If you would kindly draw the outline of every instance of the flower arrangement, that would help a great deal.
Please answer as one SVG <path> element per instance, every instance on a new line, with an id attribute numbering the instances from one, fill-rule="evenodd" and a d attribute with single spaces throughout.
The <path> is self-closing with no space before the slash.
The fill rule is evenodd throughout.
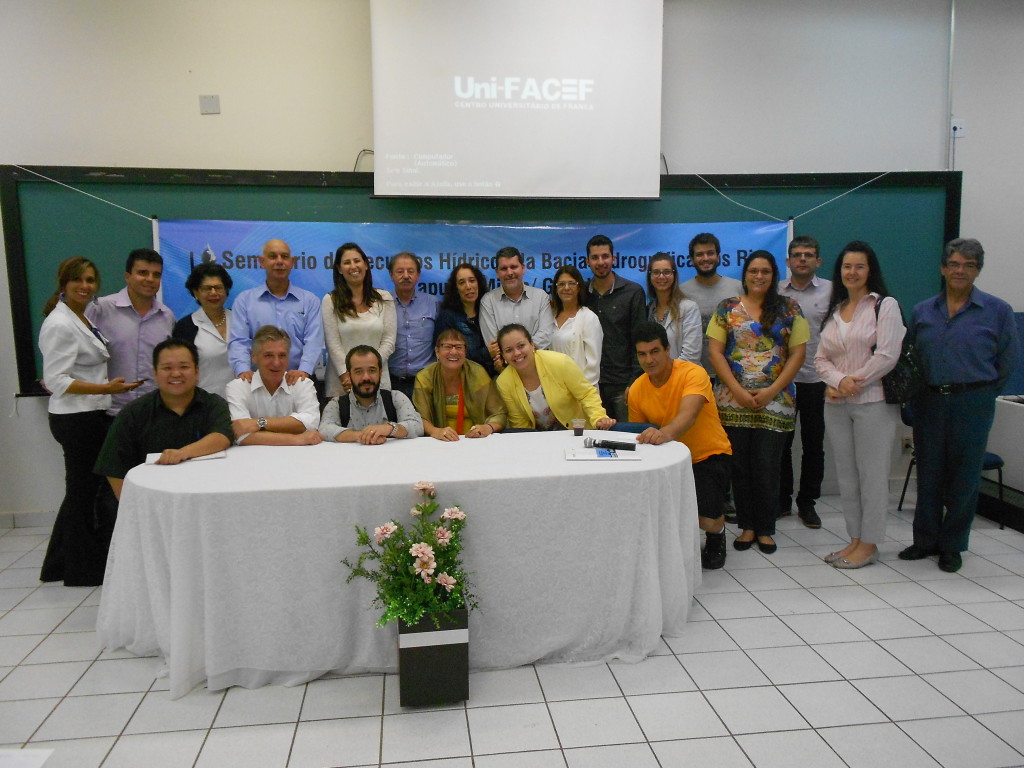
<path id="1" fill-rule="evenodd" d="M 413 486 L 422 499 L 409 510 L 414 521 L 408 528 L 392 520 L 374 528 L 372 532 L 356 525 L 357 543 L 361 550 L 355 564 L 346 559 L 340 561 L 350 569 L 346 584 L 356 578 L 366 578 L 376 585 L 376 594 L 373 604 L 385 611 L 376 623 L 379 627 L 399 619 L 412 627 L 427 615 L 438 627 L 442 618 L 450 619 L 453 610 L 465 607 L 472 609 L 479 607 L 469 589 L 460 555 L 462 550 L 461 532 L 466 522 L 466 515 L 458 505 L 444 509 L 437 520 L 431 519 L 439 508 L 434 483 L 422 481 Z M 379 566 L 372 570 L 365 566 L 375 562 Z"/>

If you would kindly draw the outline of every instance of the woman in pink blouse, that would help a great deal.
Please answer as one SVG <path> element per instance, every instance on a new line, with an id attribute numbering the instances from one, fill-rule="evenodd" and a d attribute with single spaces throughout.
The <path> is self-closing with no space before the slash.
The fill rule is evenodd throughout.
<path id="1" fill-rule="evenodd" d="M 899 417 L 899 407 L 885 403 L 881 378 L 896 365 L 906 331 L 898 301 L 888 295 L 877 256 L 869 244 L 854 240 L 843 249 L 834 268 L 832 297 L 822 325 L 821 339 L 815 359 L 816 370 L 826 384 L 825 426 L 834 455 L 847 530 L 851 540 L 847 546 L 823 558 L 835 567 L 845 569 L 860 568 L 877 561 L 878 544 L 884 538 L 889 499 L 888 483 L 892 446 Z"/>

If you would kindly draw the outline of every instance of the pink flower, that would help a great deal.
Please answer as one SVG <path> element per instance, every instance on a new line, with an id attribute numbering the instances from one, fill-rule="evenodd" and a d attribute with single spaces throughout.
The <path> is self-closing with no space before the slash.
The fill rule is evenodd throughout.
<path id="1" fill-rule="evenodd" d="M 445 509 L 441 516 L 442 519 L 463 520 L 467 517 L 462 511 L 460 507 L 456 505 L 456 506 Z"/>
<path id="2" fill-rule="evenodd" d="M 411 515 L 413 516 L 417 516 L 417 517 L 421 515 L 422 511 L 419 506 L 413 506 L 410 510 Z"/>
<path id="3" fill-rule="evenodd" d="M 391 521 L 374 529 L 374 535 L 376 539 L 376 543 L 379 545 L 386 539 L 392 536 L 396 532 L 397 528 L 396 524 L 392 521 Z"/>
<path id="4" fill-rule="evenodd" d="M 421 576 L 423 580 L 426 584 L 431 584 L 433 580 L 432 580 L 431 576 L 430 576 L 425 573 L 421 573 Z"/>
<path id="5" fill-rule="evenodd" d="M 437 527 L 434 531 L 438 546 L 446 546 L 450 543 L 452 536 L 451 531 L 443 527 Z"/>
<path id="6" fill-rule="evenodd" d="M 442 573 L 437 576 L 437 582 L 443 586 L 449 593 L 453 590 L 457 583 L 457 581 L 446 573 Z"/>
<path id="7" fill-rule="evenodd" d="M 415 572 L 422 577 L 429 584 L 428 577 L 432 575 L 436 567 L 436 562 L 432 556 L 426 556 L 422 557 L 419 557 L 414 563 Z"/>
<path id="8" fill-rule="evenodd" d="M 426 481 L 420 481 L 415 484 L 414 489 L 415 490 L 424 494 L 432 498 L 435 496 L 435 486 L 432 482 Z"/>
<path id="9" fill-rule="evenodd" d="M 415 558 L 424 559 L 433 559 L 434 555 L 434 552 L 432 547 L 424 542 L 419 542 L 410 547 L 409 554 Z"/>

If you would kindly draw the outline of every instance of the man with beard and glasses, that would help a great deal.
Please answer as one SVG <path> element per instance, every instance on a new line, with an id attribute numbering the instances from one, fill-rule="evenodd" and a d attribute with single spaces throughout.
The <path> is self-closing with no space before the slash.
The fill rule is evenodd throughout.
<path id="1" fill-rule="evenodd" d="M 367 445 L 380 445 L 390 438 L 418 437 L 423 434 L 422 421 L 410 400 L 402 392 L 380 389 L 382 358 L 377 350 L 367 345 L 359 345 L 351 348 L 346 356 L 346 368 L 351 376 L 352 390 L 329 401 L 324 410 L 319 427 L 320 434 L 326 440 L 346 443 L 357 442 Z"/>

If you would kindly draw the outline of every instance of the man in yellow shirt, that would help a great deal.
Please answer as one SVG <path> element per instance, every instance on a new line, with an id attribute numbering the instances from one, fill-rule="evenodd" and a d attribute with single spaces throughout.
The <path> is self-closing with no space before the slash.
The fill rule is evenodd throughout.
<path id="1" fill-rule="evenodd" d="M 691 453 L 700 527 L 706 534 L 706 542 L 702 552 L 702 566 L 707 569 L 722 568 L 726 558 L 724 507 L 729 487 L 729 465 L 732 448 L 720 421 L 709 376 L 700 365 L 676 359 L 671 356 L 666 330 L 660 323 L 644 322 L 634 332 L 635 349 L 640 366 L 645 371 L 629 388 L 627 396 L 630 421 L 656 424 L 638 435 L 637 442 L 656 445 L 675 440 L 685 444 Z"/>

